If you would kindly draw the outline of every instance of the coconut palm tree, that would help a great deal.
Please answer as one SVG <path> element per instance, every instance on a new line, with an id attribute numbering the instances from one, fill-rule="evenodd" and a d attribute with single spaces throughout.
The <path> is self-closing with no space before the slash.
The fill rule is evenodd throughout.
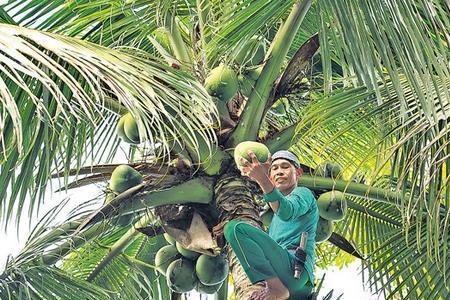
<path id="1" fill-rule="evenodd" d="M 167 232 L 186 248 L 210 254 L 227 251 L 236 299 L 246 299 L 258 286 L 251 286 L 233 254 L 212 231 L 229 219 L 240 218 L 260 227 L 261 193 L 253 183 L 240 176 L 233 160 L 233 148 L 242 141 L 261 141 L 272 151 L 289 148 L 301 156 L 307 174 L 298 182 L 319 194 L 331 190 L 346 192 L 349 210 L 345 220 L 335 224 L 333 236 L 317 248 L 319 264 L 332 264 L 343 259 L 342 250 L 362 258 L 371 287 L 393 299 L 448 299 L 450 293 L 447 282 L 449 194 L 448 185 L 448 87 L 449 7 L 444 1 L 350 1 L 308 0 L 174 1 L 112 0 L 108 1 L 16 0 L 0 6 L 0 152 L 0 218 L 5 225 L 36 214 L 44 202 L 45 186 L 56 178 L 61 190 L 96 184 L 105 191 L 92 210 L 89 200 L 61 224 L 51 223 L 66 201 L 47 214 L 34 230 L 22 252 L 10 260 L 0 278 L 0 293 L 4 299 L 163 299 L 180 297 L 168 289 L 166 280 L 154 268 L 154 255 L 165 243 L 160 234 Z M 144 176 L 143 182 L 101 203 L 110 191 L 109 180 L 117 165 L 112 163 L 113 156 L 126 144 L 128 164 Z M 238 75 L 223 90 L 232 94 L 229 101 L 208 87 L 208 77 L 224 65 Z M 129 112 L 137 125 L 138 140 L 129 146 L 117 136 L 116 128 L 120 118 Z M 343 178 L 314 176 L 314 167 L 325 160 L 340 162 Z M 254 62 L 260 44 L 265 55 Z M 228 283 L 217 294 L 226 299 Z"/>

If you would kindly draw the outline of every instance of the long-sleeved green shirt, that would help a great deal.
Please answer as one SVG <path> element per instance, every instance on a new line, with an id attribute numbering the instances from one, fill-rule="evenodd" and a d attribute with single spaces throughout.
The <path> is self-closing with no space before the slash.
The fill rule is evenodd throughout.
<path id="1" fill-rule="evenodd" d="M 273 239 L 282 247 L 289 250 L 294 250 L 299 244 L 301 233 L 306 231 L 308 234 L 306 249 L 307 257 L 305 267 L 313 284 L 314 280 L 314 265 L 315 257 L 314 252 L 316 231 L 319 214 L 315 198 L 311 190 L 305 187 L 296 187 L 290 194 L 285 196 L 275 187 L 272 192 L 263 195 L 264 201 L 269 202 L 279 201 L 279 207 L 277 211 L 274 215 L 269 228 L 268 234 Z"/>

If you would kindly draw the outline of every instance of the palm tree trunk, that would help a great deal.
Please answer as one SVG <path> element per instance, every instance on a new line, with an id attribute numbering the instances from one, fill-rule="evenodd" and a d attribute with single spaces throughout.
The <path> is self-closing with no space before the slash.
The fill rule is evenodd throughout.
<path id="1" fill-rule="evenodd" d="M 241 219 L 257 227 L 262 228 L 262 224 L 260 220 L 258 206 L 255 201 L 255 197 L 257 190 L 256 185 L 248 181 L 244 180 L 235 173 L 228 173 L 221 177 L 218 181 L 215 188 L 216 203 L 220 214 L 219 217 L 220 222 L 226 222 L 233 219 Z M 261 288 L 262 284 L 252 285 L 245 273 L 234 253 L 228 245 L 227 248 L 230 270 L 234 281 L 234 288 L 236 299 L 248 299 L 253 292 Z"/>

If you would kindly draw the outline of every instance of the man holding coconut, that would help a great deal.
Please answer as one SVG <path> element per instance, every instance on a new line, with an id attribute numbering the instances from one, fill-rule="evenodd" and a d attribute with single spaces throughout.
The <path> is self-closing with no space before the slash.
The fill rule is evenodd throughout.
<path id="1" fill-rule="evenodd" d="M 265 281 L 265 288 L 252 294 L 250 300 L 257 300 L 308 299 L 313 289 L 314 252 L 316 229 L 319 216 L 318 210 L 313 193 L 307 188 L 297 186 L 297 180 L 303 173 L 299 160 L 294 154 L 288 151 L 282 150 L 274 153 L 265 163 L 259 162 L 255 154 L 249 150 L 249 159 L 239 158 L 242 165 L 241 173 L 257 183 L 264 193 L 263 198 L 275 213 L 267 233 L 249 224 L 239 220 L 233 220 L 224 225 L 224 236 L 234 251 L 249 279 L 253 284 L 261 281 Z M 305 269 L 298 279 L 294 278 L 294 266 L 296 262 L 295 250 L 298 246 L 302 232 L 307 232 L 308 236 L 305 250 L 306 254 Z"/>

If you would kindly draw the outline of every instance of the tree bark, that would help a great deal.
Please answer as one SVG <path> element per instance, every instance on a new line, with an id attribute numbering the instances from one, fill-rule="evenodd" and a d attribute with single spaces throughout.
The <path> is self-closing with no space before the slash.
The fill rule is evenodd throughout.
<path id="1" fill-rule="evenodd" d="M 216 203 L 219 210 L 219 218 L 220 222 L 226 222 L 235 219 L 240 219 L 262 229 L 262 224 L 260 220 L 258 205 L 255 201 L 255 196 L 258 192 L 256 185 L 243 179 L 236 174 L 228 173 L 221 177 L 216 184 L 215 189 Z M 248 299 L 254 291 L 261 289 L 262 283 L 254 285 L 249 281 L 237 258 L 229 245 L 226 248 L 228 255 L 230 271 L 234 281 L 234 290 L 236 299 L 241 300 Z"/>

